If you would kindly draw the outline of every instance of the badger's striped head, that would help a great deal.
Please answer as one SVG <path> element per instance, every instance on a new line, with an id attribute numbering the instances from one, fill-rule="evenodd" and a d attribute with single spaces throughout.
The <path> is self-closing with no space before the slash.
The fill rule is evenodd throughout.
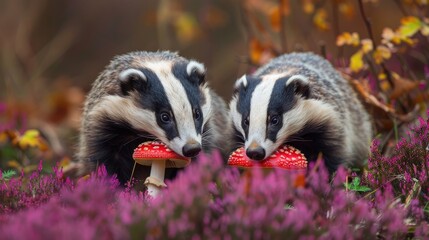
<path id="1" fill-rule="evenodd" d="M 98 111 L 92 112 L 102 112 L 111 119 L 125 123 L 142 134 L 149 134 L 150 138 L 157 139 L 165 143 L 175 152 L 186 157 L 194 157 L 201 151 L 203 128 L 211 114 L 211 101 L 209 91 L 204 80 L 205 74 L 204 65 L 198 62 L 177 57 L 173 59 L 135 59 L 125 66 L 121 66 L 116 76 L 118 88 L 116 94 L 106 95 L 98 106 Z"/>
<path id="2" fill-rule="evenodd" d="M 304 122 L 307 102 L 309 101 L 310 89 L 308 80 L 305 76 L 299 75 L 294 75 L 290 76 L 283 74 L 272 74 L 261 77 L 244 76 L 235 82 L 235 88 L 234 95 L 230 103 L 230 113 L 236 133 L 243 141 L 247 156 L 252 159 L 257 160 L 262 160 L 269 156 L 292 135 L 300 130 L 304 126 Z"/>

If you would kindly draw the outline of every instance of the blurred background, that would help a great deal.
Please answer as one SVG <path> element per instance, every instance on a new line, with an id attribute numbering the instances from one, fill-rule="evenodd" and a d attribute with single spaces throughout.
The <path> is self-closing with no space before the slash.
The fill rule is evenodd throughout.
<path id="1" fill-rule="evenodd" d="M 377 82 L 374 88 L 365 89 L 362 93 L 374 94 L 385 113 L 393 113 L 398 103 L 377 93 L 396 90 L 393 85 L 380 89 L 378 74 L 387 72 L 376 70 L 380 67 L 367 59 L 360 72 L 350 70 L 350 56 L 356 52 L 356 46 L 361 44 L 359 38 L 356 44 L 338 44 L 338 36 L 344 32 L 355 32 L 361 39 L 370 38 L 374 44 L 373 49 L 387 38 L 383 33 L 386 28 L 394 29 L 401 25 L 401 18 L 412 15 L 421 19 L 420 33 L 411 51 L 401 57 L 401 61 L 391 62 L 389 66 L 405 66 L 395 72 L 415 83 L 410 91 L 400 93 L 407 94 L 418 86 L 426 92 L 424 83 L 427 79 L 424 70 L 427 66 L 428 56 L 427 41 L 423 29 L 427 24 L 427 1 L 414 0 L 304 0 L 300 1 L 276 0 L 147 0 L 143 1 L 131 0 L 123 1 L 107 0 L 101 1 L 67 0 L 0 0 L 0 132 L 9 129 L 17 130 L 16 136 L 9 133 L 0 138 L 0 143 L 6 139 L 25 139 L 25 129 L 39 129 L 48 149 L 43 157 L 67 161 L 72 157 L 77 140 L 82 104 L 93 82 L 113 56 L 136 50 L 154 51 L 159 50 L 177 51 L 180 55 L 203 62 L 207 66 L 209 83 L 227 102 L 230 98 L 234 81 L 244 73 L 249 73 L 272 58 L 282 53 L 294 51 L 313 51 L 324 56 L 355 79 L 374 78 Z M 416 104 L 416 100 L 411 102 L 408 98 L 398 105 L 399 113 L 406 115 Z M 0 153 L 0 158 L 12 165 L 11 161 L 19 158 L 3 149 Z M 367 16 L 371 23 L 370 32 L 363 18 L 359 3 L 363 4 Z M 402 45 L 397 44 L 395 50 L 384 43 L 392 53 L 400 52 Z M 421 95 L 419 104 L 427 100 L 426 95 Z M 26 162 L 16 161 L 15 165 L 23 166 Z M 391 114 L 384 117 L 393 122 Z M 391 129 L 393 125 L 389 124 L 386 128 Z"/>

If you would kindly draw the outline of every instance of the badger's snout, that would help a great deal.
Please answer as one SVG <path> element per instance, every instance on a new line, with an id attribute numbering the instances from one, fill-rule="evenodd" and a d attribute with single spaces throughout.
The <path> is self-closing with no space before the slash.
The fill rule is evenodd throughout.
<path id="1" fill-rule="evenodd" d="M 259 161 L 264 159 L 265 157 L 265 149 L 260 146 L 253 148 L 249 147 L 246 151 L 246 154 L 250 159 L 257 160 Z"/>
<path id="2" fill-rule="evenodd" d="M 197 142 L 189 142 L 185 144 L 182 149 L 183 155 L 186 157 L 194 157 L 199 154 L 202 149 L 201 144 Z"/>

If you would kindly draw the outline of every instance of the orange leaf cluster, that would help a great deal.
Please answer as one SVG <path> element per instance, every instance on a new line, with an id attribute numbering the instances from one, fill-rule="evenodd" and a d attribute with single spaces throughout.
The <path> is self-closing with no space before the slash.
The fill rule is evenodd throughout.
<path id="1" fill-rule="evenodd" d="M 253 64 L 259 65 L 263 65 L 276 55 L 273 46 L 269 44 L 264 44 L 257 39 L 251 39 L 249 46 L 250 59 Z"/>

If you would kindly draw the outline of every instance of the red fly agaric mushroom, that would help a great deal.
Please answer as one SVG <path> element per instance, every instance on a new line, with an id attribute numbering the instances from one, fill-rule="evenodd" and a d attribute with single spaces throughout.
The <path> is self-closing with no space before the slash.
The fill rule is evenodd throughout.
<path id="1" fill-rule="evenodd" d="M 256 167 L 267 168 L 278 168 L 292 170 L 301 170 L 307 168 L 307 161 L 304 155 L 298 150 L 291 146 L 283 145 L 269 157 L 261 161 L 256 161 L 249 159 L 245 153 L 244 148 L 242 147 L 233 152 L 230 156 L 228 160 L 228 165 L 246 168 Z"/>
<path id="2" fill-rule="evenodd" d="M 157 195 L 162 187 L 166 187 L 164 182 L 165 168 L 182 168 L 186 166 L 191 162 L 190 158 L 186 158 L 179 155 L 167 147 L 164 143 L 153 141 L 149 142 L 145 142 L 139 145 L 134 151 L 133 155 L 133 159 L 139 164 L 147 166 L 151 166 L 150 176 L 146 179 L 144 183 L 148 189 L 148 194 L 153 197 Z"/>

